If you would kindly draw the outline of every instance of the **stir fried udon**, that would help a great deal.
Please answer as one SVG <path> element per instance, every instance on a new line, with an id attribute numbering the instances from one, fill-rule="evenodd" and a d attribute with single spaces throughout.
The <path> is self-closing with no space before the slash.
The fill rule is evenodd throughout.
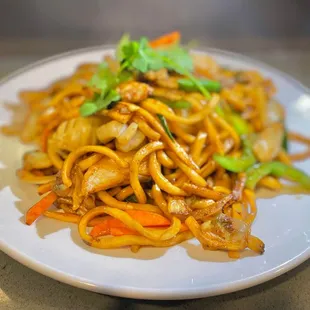
<path id="1" fill-rule="evenodd" d="M 2 129 L 7 133 L 18 133 L 24 143 L 37 143 L 37 149 L 24 155 L 22 168 L 17 173 L 21 180 L 38 185 L 38 192 L 42 199 L 29 209 L 26 215 L 26 224 L 30 225 L 40 216 L 77 224 L 80 237 L 91 246 L 104 249 L 130 247 L 135 253 L 141 246 L 168 247 L 196 237 L 204 249 L 225 250 L 232 258 L 238 258 L 241 251 L 248 248 L 260 254 L 264 253 L 264 243 L 251 233 L 251 226 L 257 214 L 255 192 L 258 187 L 263 187 L 276 191 L 283 187 L 282 179 L 286 179 L 306 189 L 310 189 L 310 176 L 292 166 L 291 161 L 304 159 L 309 156 L 309 151 L 297 154 L 288 154 L 287 147 L 289 138 L 310 146 L 310 139 L 294 133 L 288 133 L 285 127 L 285 110 L 273 97 L 276 91 L 272 81 L 255 71 L 235 71 L 221 66 L 205 54 L 191 54 L 179 45 L 180 34 L 175 32 L 151 41 L 145 38 L 135 41 L 123 35 L 114 55 L 106 56 L 102 64 L 88 63 L 80 65 L 72 76 L 57 81 L 40 91 L 24 91 L 20 93 L 20 101 L 29 109 L 20 129 L 17 124 Z"/>

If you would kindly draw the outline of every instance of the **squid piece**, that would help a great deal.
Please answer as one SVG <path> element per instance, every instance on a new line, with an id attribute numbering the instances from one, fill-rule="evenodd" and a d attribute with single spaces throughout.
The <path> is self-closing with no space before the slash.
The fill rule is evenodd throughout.
<path id="1" fill-rule="evenodd" d="M 271 99 L 273 100 L 270 100 L 267 106 L 266 124 L 267 126 L 273 123 L 282 122 L 285 120 L 285 111 L 283 107 L 280 103 L 275 100 Z"/>
<path id="2" fill-rule="evenodd" d="M 82 190 L 83 195 L 87 196 L 86 195 L 118 186 L 130 184 L 130 173 L 129 168 L 122 168 L 118 165 L 110 158 L 105 157 L 89 168 L 85 174 L 83 179 Z M 145 182 L 150 179 L 150 175 L 148 170 L 147 161 L 143 161 L 139 168 L 139 178 L 141 182 Z M 126 162 L 131 163 L 134 153 L 132 152 L 127 153 L 117 152 L 118 155 L 123 158 Z"/>
<path id="3" fill-rule="evenodd" d="M 25 154 L 23 159 L 24 161 L 24 169 L 30 171 L 28 170 L 37 169 L 45 169 L 50 167 L 53 165 L 48 156 L 46 153 L 39 151 L 33 151 Z"/>
<path id="4" fill-rule="evenodd" d="M 96 131 L 102 122 L 101 118 L 93 117 L 84 118 L 81 117 L 62 122 L 57 130 L 50 139 L 55 145 L 58 149 L 66 150 L 71 152 L 75 150 L 80 147 L 88 145 L 96 145 L 97 141 Z"/>
<path id="5" fill-rule="evenodd" d="M 97 136 L 98 140 L 104 144 L 105 144 L 120 136 L 124 132 L 125 132 L 128 127 L 126 124 L 123 124 L 115 120 L 113 120 L 99 127 L 96 131 Z"/>
<path id="6" fill-rule="evenodd" d="M 277 157 L 282 148 L 282 144 L 284 135 L 284 127 L 282 123 L 278 122 L 279 123 L 274 123 L 269 126 L 262 131 L 257 137 L 253 145 L 253 151 L 257 159 L 261 162 L 267 162 L 271 161 Z"/>
<path id="7" fill-rule="evenodd" d="M 115 145 L 117 149 L 123 152 L 129 152 L 139 147 L 143 143 L 145 139 L 145 135 L 138 129 L 138 125 L 134 121 L 128 126 L 127 124 L 123 124 L 115 120 L 107 123 L 103 125 L 97 129 L 97 136 L 99 140 L 103 143 L 107 143 L 116 138 Z"/>

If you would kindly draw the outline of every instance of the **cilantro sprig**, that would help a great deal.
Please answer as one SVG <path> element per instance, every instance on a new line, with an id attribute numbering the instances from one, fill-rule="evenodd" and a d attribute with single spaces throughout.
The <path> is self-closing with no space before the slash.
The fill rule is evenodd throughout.
<path id="1" fill-rule="evenodd" d="M 111 103 L 116 102 L 121 99 L 116 89 L 117 85 L 130 77 L 129 72 L 140 72 L 144 73 L 151 70 L 155 71 L 164 68 L 178 73 L 185 76 L 205 97 L 209 99 L 210 95 L 208 91 L 201 82 L 200 80 L 193 76 L 193 64 L 192 59 L 187 50 L 178 45 L 174 45 L 170 48 L 166 49 L 155 49 L 151 47 L 148 40 L 144 37 L 137 41 L 130 40 L 129 35 L 124 35 L 120 41 L 116 50 L 116 56 L 120 63 L 120 68 L 117 74 L 112 73 L 108 66 L 105 62 L 100 65 L 97 73 L 92 78 L 89 85 L 95 89 L 95 93 L 92 99 L 87 100 L 80 108 L 80 114 L 85 117 L 93 114 L 103 109 L 107 109 Z"/>
<path id="2" fill-rule="evenodd" d="M 113 102 L 120 100 L 120 96 L 115 89 L 115 88 L 119 82 L 119 78 L 111 72 L 107 64 L 108 63 L 103 62 L 103 63 L 99 65 L 98 72 L 94 75 L 90 81 L 89 85 L 94 88 L 100 92 L 96 92 L 92 99 L 85 101 L 83 105 L 80 108 L 80 114 L 84 117 L 89 116 L 103 109 L 106 109 Z"/>
<path id="3" fill-rule="evenodd" d="M 139 71 L 143 73 L 153 69 L 154 71 L 165 68 L 183 75 L 188 78 L 205 97 L 209 99 L 210 95 L 209 93 L 198 79 L 191 73 L 193 70 L 193 62 L 191 57 L 187 50 L 186 50 L 180 46 L 176 45 L 168 49 L 154 49 L 150 47 L 148 40 L 144 37 L 137 41 L 130 41 L 129 35 L 125 35 L 120 41 L 117 50 L 118 51 L 117 55 L 121 65 L 121 70 Z"/>

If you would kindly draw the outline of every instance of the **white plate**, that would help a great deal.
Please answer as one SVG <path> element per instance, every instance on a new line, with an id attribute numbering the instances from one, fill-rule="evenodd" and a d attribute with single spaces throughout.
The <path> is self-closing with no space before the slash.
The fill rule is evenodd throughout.
<path id="1" fill-rule="evenodd" d="M 25 225 L 23 216 L 26 210 L 38 199 L 33 186 L 19 182 L 15 176 L 15 171 L 21 164 L 21 159 L 26 147 L 20 144 L 17 139 L 0 136 L 0 200 L 1 204 L 0 221 L 0 248 L 6 253 L 23 264 L 41 273 L 58 280 L 78 287 L 102 293 L 126 297 L 149 299 L 187 299 L 222 294 L 250 287 L 271 279 L 297 266 L 310 257 L 310 197 L 306 195 L 302 196 L 287 195 L 258 201 L 258 215 L 253 227 L 253 233 L 262 239 L 266 245 L 266 253 L 261 256 L 255 256 L 250 251 L 246 251 L 243 258 L 235 261 L 228 258 L 227 253 L 204 251 L 194 240 L 168 249 L 143 248 L 138 254 L 132 254 L 129 249 L 111 250 L 99 250 L 88 247 L 80 240 L 76 226 L 58 222 L 50 219 L 39 219 L 36 224 L 30 227 Z M 0 88 L 0 100 L 13 103 L 17 100 L 16 93 L 22 89 L 32 89 L 44 87 L 54 80 L 72 73 L 77 65 L 84 62 L 100 61 L 104 53 L 111 52 L 111 47 L 98 47 L 66 53 L 37 63 L 19 71 L 5 79 Z M 282 73 L 265 65 L 239 55 L 211 49 L 207 49 L 208 53 L 213 55 L 221 64 L 241 69 L 257 69 L 274 81 L 278 88 L 277 98 L 287 107 L 288 128 L 308 134 L 310 130 L 310 99 L 308 90 L 296 81 Z M 10 114 L 4 105 L 0 105 L 0 124 L 9 122 Z M 310 173 L 309 161 L 298 165 Z"/>

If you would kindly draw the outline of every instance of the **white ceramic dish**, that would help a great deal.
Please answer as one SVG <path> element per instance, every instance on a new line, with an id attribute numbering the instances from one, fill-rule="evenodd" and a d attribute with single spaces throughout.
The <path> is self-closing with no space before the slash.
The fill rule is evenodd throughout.
<path id="1" fill-rule="evenodd" d="M 99 250 L 88 247 L 79 238 L 76 226 L 47 219 L 39 219 L 36 224 L 30 227 L 25 225 L 23 217 L 26 210 L 38 199 L 34 186 L 20 183 L 15 176 L 15 170 L 20 166 L 23 153 L 27 148 L 15 139 L 0 135 L 0 200 L 1 204 L 0 221 L 0 249 L 23 264 L 41 273 L 58 280 L 78 287 L 102 293 L 119 296 L 146 299 L 183 299 L 203 297 L 227 293 L 250 287 L 269 280 L 297 266 L 310 257 L 310 195 L 293 196 L 288 195 L 258 201 L 258 215 L 253 227 L 253 233 L 261 238 L 266 243 L 266 253 L 258 257 L 249 252 L 245 252 L 242 259 L 236 261 L 229 259 L 226 253 L 203 251 L 194 240 L 169 249 L 158 249 L 144 248 L 137 254 L 132 254 L 128 249 L 114 250 Z M 17 92 L 23 89 L 32 89 L 44 87 L 54 80 L 71 73 L 78 64 L 85 62 L 100 61 L 104 53 L 112 52 L 111 47 L 96 47 L 67 53 L 44 60 L 18 71 L 5 79 L 0 87 L 0 101 L 15 103 Z M 296 81 L 284 74 L 261 63 L 239 55 L 207 48 L 206 52 L 214 56 L 221 64 L 241 69 L 250 68 L 259 70 L 274 81 L 279 90 L 277 97 L 288 109 L 287 115 L 289 128 L 307 134 L 310 129 L 310 99 L 308 90 Z M 0 108 L 0 125 L 9 122 L 11 112 L 1 103 Z M 297 165 L 310 173 L 310 161 Z"/>

